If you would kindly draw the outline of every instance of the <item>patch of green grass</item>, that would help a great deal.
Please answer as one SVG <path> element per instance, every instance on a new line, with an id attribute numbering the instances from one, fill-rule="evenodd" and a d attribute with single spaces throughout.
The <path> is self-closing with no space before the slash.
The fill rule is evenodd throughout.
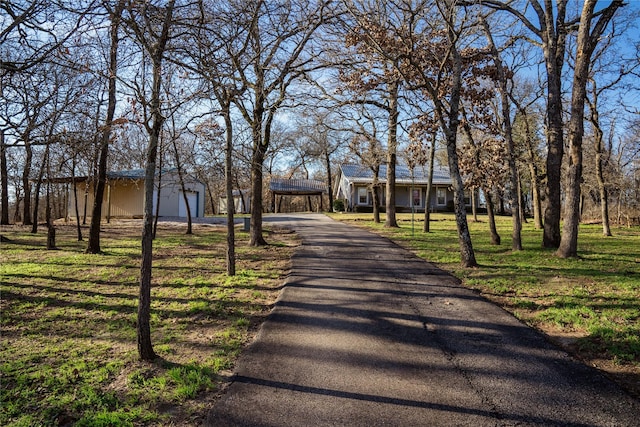
<path id="1" fill-rule="evenodd" d="M 484 295 L 512 312 L 521 319 L 544 330 L 553 329 L 562 333 L 577 333 L 583 337 L 578 340 L 578 348 L 582 357 L 608 358 L 612 363 L 625 365 L 637 375 L 640 370 L 640 235 L 640 228 L 613 228 L 613 237 L 603 237 L 599 225 L 581 225 L 578 243 L 579 259 L 562 259 L 555 256 L 553 251 L 541 248 L 542 231 L 535 229 L 532 223 L 523 224 L 522 236 L 524 251 L 511 251 L 511 217 L 497 217 L 497 229 L 503 240 L 500 246 L 491 245 L 487 218 L 483 215 L 479 216 L 480 222 L 473 222 L 469 215 L 469 227 L 479 268 L 468 269 L 460 266 L 459 246 L 454 216 L 450 214 L 433 214 L 430 233 L 422 233 L 422 222 L 416 222 L 412 233 L 409 214 L 399 214 L 400 228 L 385 228 L 380 224 L 373 223 L 371 214 L 333 214 L 333 218 L 363 227 L 384 235 L 415 252 L 421 257 L 449 271 L 462 280 L 465 285 L 478 290 Z"/>
<path id="2" fill-rule="evenodd" d="M 104 224 L 101 244 L 105 253 L 98 255 L 83 254 L 87 242 L 76 242 L 74 227 L 58 226 L 57 243 L 60 251 L 45 251 L 46 233 L 33 235 L 21 227 L 2 228 L 2 234 L 16 243 L 0 244 L 0 320 L 2 329 L 0 347 L 0 426 L 55 425 L 100 426 L 189 425 L 196 416 L 207 413 L 198 401 L 214 391 L 222 384 L 217 372 L 232 368 L 236 356 L 249 340 L 249 326 L 253 316 L 261 317 L 275 301 L 295 243 L 293 236 L 280 246 L 270 248 L 268 258 L 262 248 L 248 247 L 248 235 L 238 237 L 237 246 L 244 255 L 237 260 L 238 278 L 228 279 L 225 270 L 225 235 L 223 230 L 195 227 L 195 235 L 187 236 L 182 229 L 160 228 L 154 244 L 151 320 L 154 349 L 160 357 L 152 363 L 139 362 L 137 358 L 136 337 L 138 282 L 140 264 L 140 227 Z"/>

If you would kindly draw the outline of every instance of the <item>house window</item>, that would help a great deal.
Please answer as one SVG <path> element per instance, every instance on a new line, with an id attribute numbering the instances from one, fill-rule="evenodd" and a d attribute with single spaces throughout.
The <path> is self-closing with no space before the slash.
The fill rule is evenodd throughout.
<path id="1" fill-rule="evenodd" d="M 359 187 L 358 190 L 358 204 L 363 205 L 367 205 L 368 203 L 368 195 L 367 188 L 365 187 Z"/>
<path id="2" fill-rule="evenodd" d="M 412 192 L 412 198 L 411 200 L 412 206 L 416 207 L 417 206 L 418 207 L 422 205 L 422 199 L 421 201 L 422 195 L 422 191 L 419 189 L 413 189 Z"/>
<path id="3" fill-rule="evenodd" d="M 471 196 L 469 191 L 465 191 L 464 194 L 464 202 L 465 206 L 470 206 L 471 204 Z"/>
<path id="4" fill-rule="evenodd" d="M 437 205 L 442 206 L 446 205 L 446 189 L 444 188 L 437 188 L 436 196 L 437 198 Z"/>

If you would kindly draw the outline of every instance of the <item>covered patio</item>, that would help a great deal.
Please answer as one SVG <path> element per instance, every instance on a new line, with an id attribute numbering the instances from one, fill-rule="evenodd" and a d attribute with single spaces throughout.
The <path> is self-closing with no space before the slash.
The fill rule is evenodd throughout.
<path id="1" fill-rule="evenodd" d="M 319 196 L 318 211 L 323 211 L 323 195 L 328 193 L 326 185 L 323 181 L 304 179 L 295 179 L 271 178 L 270 184 L 271 198 L 271 205 L 274 213 L 280 213 L 280 204 L 285 196 Z"/>

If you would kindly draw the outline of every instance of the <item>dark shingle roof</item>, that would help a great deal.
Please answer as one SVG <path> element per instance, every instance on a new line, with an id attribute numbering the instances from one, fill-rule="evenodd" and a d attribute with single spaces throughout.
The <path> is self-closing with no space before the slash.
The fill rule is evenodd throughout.
<path id="1" fill-rule="evenodd" d="M 418 184 L 427 184 L 429 171 L 427 166 L 418 166 L 414 168 L 413 182 L 410 169 L 405 164 L 396 164 L 396 183 L 407 184 L 412 182 Z M 341 164 L 342 175 L 351 182 L 360 183 L 367 183 L 372 181 L 373 177 L 373 171 L 369 168 L 363 165 L 357 164 Z M 435 167 L 433 175 L 433 184 L 448 185 L 452 183 L 448 168 Z M 379 182 L 382 183 L 386 182 L 387 164 L 380 165 L 379 178 Z"/>

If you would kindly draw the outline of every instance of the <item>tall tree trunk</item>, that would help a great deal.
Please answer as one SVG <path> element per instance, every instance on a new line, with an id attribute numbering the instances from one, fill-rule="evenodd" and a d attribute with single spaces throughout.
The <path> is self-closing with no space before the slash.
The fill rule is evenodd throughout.
<path id="1" fill-rule="evenodd" d="M 525 197 L 523 191 L 522 185 L 522 181 L 520 177 L 520 174 L 518 174 L 518 192 L 519 206 L 519 210 L 520 220 L 523 224 L 528 222 L 526 218 L 525 201 Z"/>
<path id="2" fill-rule="evenodd" d="M 121 0 L 116 4 L 114 11 L 111 14 L 110 37 L 109 65 L 108 72 L 108 101 L 106 117 L 101 137 L 98 164 L 98 173 L 95 190 L 87 247 L 85 253 L 97 254 L 101 252 L 100 232 L 103 199 L 107 176 L 107 165 L 110 140 L 113 120 L 115 115 L 116 101 L 117 65 L 117 57 L 119 38 L 118 34 L 122 12 L 125 2 Z"/>
<path id="3" fill-rule="evenodd" d="M 610 226 L 608 200 L 608 193 L 603 171 L 606 154 L 603 141 L 604 135 L 599 123 L 598 100 L 598 93 L 595 80 L 593 83 L 593 99 L 590 105 L 590 115 L 589 120 L 591 123 L 594 131 L 595 147 L 595 162 L 596 176 L 600 201 L 602 227 L 604 236 L 612 236 Z"/>
<path id="4" fill-rule="evenodd" d="M 49 155 L 50 147 L 49 141 L 48 143 L 47 141 L 42 163 L 39 170 L 34 192 L 35 193 L 34 202 L 33 221 L 31 231 L 33 234 L 37 233 L 38 225 L 39 209 L 40 193 L 42 182 L 44 178 L 44 174 L 46 169 L 46 163 Z"/>
<path id="5" fill-rule="evenodd" d="M 600 200 L 601 213 L 603 232 L 603 236 L 612 236 L 610 226 L 608 202 L 608 193 L 603 172 L 603 160 L 602 141 L 600 141 L 600 145 L 597 146 L 596 151 L 596 174 L 598 185 Z"/>
<path id="6" fill-rule="evenodd" d="M 8 184 L 7 151 L 7 148 L 5 144 L 4 129 L 0 129 L 0 194 L 1 192 L 0 201 L 0 225 L 9 225 L 9 207 Z"/>
<path id="7" fill-rule="evenodd" d="M 505 139 L 507 148 L 507 155 L 510 183 L 510 200 L 512 216 L 512 249 L 516 251 L 522 250 L 520 208 L 519 185 L 518 173 L 516 165 L 516 156 L 512 130 L 510 102 L 507 85 L 507 74 L 504 68 L 500 53 L 495 45 L 489 26 L 485 19 L 482 19 L 482 23 L 488 43 L 492 53 L 498 79 L 498 87 L 500 92 L 503 135 Z"/>
<path id="8" fill-rule="evenodd" d="M 495 220 L 494 206 L 493 199 L 491 193 L 488 189 L 483 189 L 487 205 L 487 212 L 490 231 L 491 241 L 492 245 L 501 245 L 501 240 L 500 236 L 497 231 Z"/>
<path id="9" fill-rule="evenodd" d="M 379 194 L 380 189 L 379 180 L 377 175 L 375 175 L 371 188 L 372 196 L 372 208 L 374 223 L 378 224 L 381 222 L 380 215 L 380 198 Z"/>
<path id="10" fill-rule="evenodd" d="M 459 166 L 457 150 L 457 134 L 460 122 L 459 116 L 460 110 L 460 100 L 462 84 L 462 59 L 456 45 L 457 35 L 453 32 L 453 28 L 449 26 L 448 35 L 452 47 L 451 52 L 453 65 L 452 80 L 448 112 L 446 118 L 444 117 L 445 107 L 438 99 L 432 99 L 436 105 L 436 110 L 442 129 L 445 134 L 449 168 L 454 192 L 454 209 L 460 246 L 461 266 L 466 267 L 477 267 L 474 251 L 468 226 L 464 196 L 464 188 Z M 454 7 L 450 13 L 455 12 Z"/>
<path id="11" fill-rule="evenodd" d="M 183 194 L 183 198 L 185 205 L 187 216 L 187 228 L 186 235 L 193 235 L 192 220 L 192 215 L 187 194 L 184 180 L 183 171 L 177 146 L 176 142 L 174 138 L 172 138 L 172 145 L 173 145 L 177 171 L 179 179 L 180 186 Z"/>
<path id="12" fill-rule="evenodd" d="M 328 210 L 331 212 L 333 209 L 334 198 L 333 197 L 333 179 L 331 171 L 331 164 L 329 152 L 326 148 L 324 152 L 325 165 L 327 173 L 327 182 L 328 180 L 327 186 L 329 198 L 329 206 Z"/>
<path id="13" fill-rule="evenodd" d="M 227 202 L 227 237 L 226 258 L 227 276 L 234 276 L 236 273 L 235 240 L 234 212 L 235 206 L 233 195 L 233 160 L 232 156 L 233 144 L 233 122 L 231 118 L 230 105 L 228 102 L 224 105 L 223 114 L 226 128 L 225 165 L 225 186 Z M 244 196 L 240 191 L 241 203 L 241 209 L 244 210 Z"/>
<path id="14" fill-rule="evenodd" d="M 387 164 L 386 201 L 386 214 L 385 227 L 398 227 L 396 216 L 396 198 L 395 196 L 396 190 L 395 186 L 396 182 L 396 168 L 397 146 L 398 108 L 398 103 L 399 81 L 393 81 L 389 87 L 389 92 L 388 103 L 389 107 L 388 128 Z"/>
<path id="15" fill-rule="evenodd" d="M 477 189 L 473 188 L 470 190 L 471 194 L 470 195 L 472 210 L 473 222 L 478 222 L 476 202 L 476 190 Z"/>
<path id="16" fill-rule="evenodd" d="M 429 165 L 428 180 L 425 198 L 426 198 L 425 205 L 425 214 L 423 230 L 425 232 L 430 232 L 430 206 L 432 194 L 433 180 L 435 157 L 436 132 L 434 132 L 432 136 L 432 142 L 430 146 L 429 153 Z"/>
<path id="17" fill-rule="evenodd" d="M 558 4 L 557 18 L 554 22 L 552 8 L 549 1 L 545 0 L 547 7 L 543 10 L 539 6 L 537 10 L 541 25 L 541 36 L 547 74 L 547 155 L 546 166 L 547 184 L 545 189 L 546 205 L 544 217 L 542 246 L 546 248 L 557 248 L 560 243 L 561 193 L 561 176 L 562 160 L 564 154 L 562 92 L 562 70 L 564 62 L 566 39 L 566 30 L 564 26 L 564 21 L 566 13 L 566 0 L 562 0 Z"/>
<path id="18" fill-rule="evenodd" d="M 159 214 L 161 203 L 161 195 L 163 174 L 162 155 L 162 145 L 163 144 L 159 143 L 160 147 L 160 154 L 158 163 L 157 176 L 157 182 L 154 184 L 157 191 L 155 191 L 155 209 L 153 223 L 153 239 L 156 239 L 158 223 L 159 221 Z"/>
<path id="19" fill-rule="evenodd" d="M 56 231 L 54 223 L 53 224 L 51 209 L 52 209 L 51 202 L 51 177 L 50 158 L 49 145 L 48 143 L 45 151 L 46 173 L 47 174 L 46 195 L 46 212 L 45 214 L 47 230 L 47 244 L 46 246 L 48 250 L 53 250 L 57 249 L 56 244 Z"/>
<path id="20" fill-rule="evenodd" d="M 25 165 L 23 171 L 22 180 L 24 196 L 23 207 L 23 225 L 32 225 L 31 206 L 31 195 L 30 178 L 33 155 L 31 144 L 28 136 L 24 141 L 25 147 Z"/>
<path id="21" fill-rule="evenodd" d="M 534 222 L 536 229 L 543 229 L 542 216 L 542 212 L 540 190 L 537 167 L 533 161 L 530 161 L 528 165 L 530 174 L 532 195 L 532 199 Z"/>
<path id="22" fill-rule="evenodd" d="M 566 194 L 566 205 L 562 238 L 557 253 L 561 258 L 577 257 L 578 230 L 580 221 L 580 211 L 582 172 L 583 165 L 582 156 L 582 142 L 584 131 L 584 109 L 586 97 L 586 88 L 591 60 L 591 56 L 600 36 L 603 32 L 617 9 L 623 5 L 622 0 L 614 0 L 602 13 L 592 32 L 591 25 L 597 0 L 584 0 L 576 44 L 576 61 L 574 72 L 571 108 L 571 117 L 569 125 L 569 142 L 570 158 L 568 176 L 568 184 Z"/>
<path id="23" fill-rule="evenodd" d="M 151 44 L 150 56 L 152 61 L 153 71 L 153 81 L 150 105 L 152 125 L 149 131 L 150 136 L 146 162 L 144 190 L 145 194 L 142 240 L 142 256 L 141 265 L 137 331 L 139 359 L 150 361 L 157 357 L 152 346 L 150 326 L 151 282 L 152 275 L 153 245 L 153 194 L 155 187 L 154 181 L 156 170 L 156 165 L 160 134 L 165 120 L 162 114 L 160 101 L 162 72 L 162 63 L 166 45 L 169 39 L 169 28 L 171 24 L 174 5 L 174 0 L 169 0 L 165 8 L 165 14 L 161 33 L 158 39 Z"/>
<path id="24" fill-rule="evenodd" d="M 82 230 L 80 220 L 79 211 L 77 185 L 75 177 L 76 158 L 74 156 L 73 160 L 72 171 L 72 181 L 74 201 L 74 208 L 76 219 L 76 223 L 77 241 L 83 241 Z"/>
<path id="25" fill-rule="evenodd" d="M 263 196 L 262 192 L 263 188 L 263 171 L 262 169 L 264 161 L 266 146 L 260 142 L 257 147 L 254 147 L 254 151 L 251 162 L 251 183 L 252 201 L 251 206 L 250 235 L 250 246 L 265 246 L 267 243 L 263 237 L 262 216 Z M 259 128 L 258 132 L 262 132 Z"/>

